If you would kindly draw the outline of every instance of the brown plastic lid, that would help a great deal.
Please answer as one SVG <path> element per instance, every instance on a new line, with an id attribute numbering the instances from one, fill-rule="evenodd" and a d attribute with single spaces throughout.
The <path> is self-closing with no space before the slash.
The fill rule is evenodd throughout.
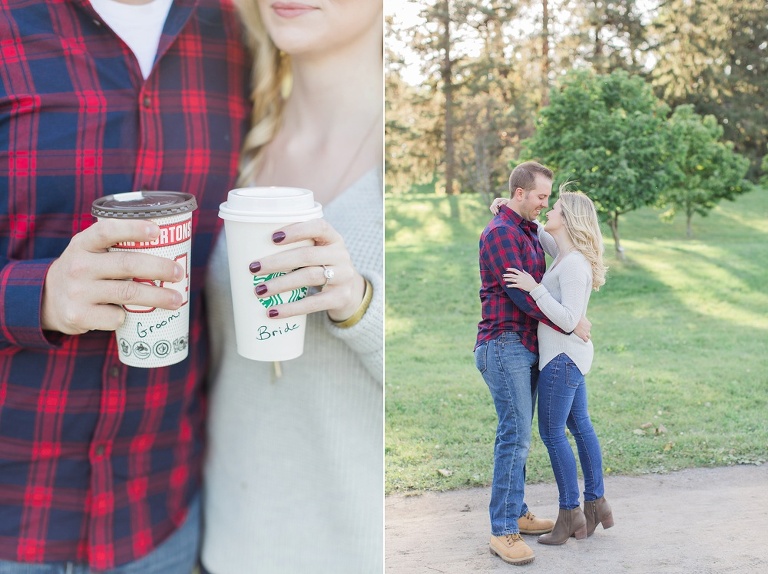
<path id="1" fill-rule="evenodd" d="M 168 191 L 138 191 L 111 195 L 99 198 L 93 202 L 91 212 L 97 218 L 151 219 L 182 214 L 193 211 L 198 207 L 195 197 L 188 193 Z"/>

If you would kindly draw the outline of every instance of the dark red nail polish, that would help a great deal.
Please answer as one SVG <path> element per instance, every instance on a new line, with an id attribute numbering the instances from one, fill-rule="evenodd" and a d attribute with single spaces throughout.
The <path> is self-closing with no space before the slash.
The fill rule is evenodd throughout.
<path id="1" fill-rule="evenodd" d="M 276 232 L 272 235 L 272 239 L 274 243 L 279 243 L 283 241 L 285 239 L 286 235 L 283 231 L 279 231 L 277 232 Z"/>
<path id="2" fill-rule="evenodd" d="M 257 273 L 261 270 L 261 266 L 260 262 L 256 261 L 257 262 L 254 262 L 249 265 L 249 269 L 251 273 Z"/>
<path id="3" fill-rule="evenodd" d="M 269 309 L 268 311 L 268 315 L 270 318 L 274 318 L 278 316 L 278 311 L 274 309 Z"/>
<path id="4" fill-rule="evenodd" d="M 263 282 L 255 287 L 255 291 L 256 295 L 260 296 L 265 294 L 268 290 L 268 288 Z"/>

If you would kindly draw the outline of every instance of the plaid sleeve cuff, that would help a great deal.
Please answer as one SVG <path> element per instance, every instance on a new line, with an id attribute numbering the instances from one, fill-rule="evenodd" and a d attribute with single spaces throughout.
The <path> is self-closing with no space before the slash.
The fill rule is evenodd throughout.
<path id="1" fill-rule="evenodd" d="M 8 347 L 15 346 L 29 348 L 50 349 L 56 347 L 45 335 L 41 327 L 41 313 L 42 295 L 46 274 L 53 259 L 27 261 L 14 261 L 7 264 L 0 271 L 0 347 Z"/>

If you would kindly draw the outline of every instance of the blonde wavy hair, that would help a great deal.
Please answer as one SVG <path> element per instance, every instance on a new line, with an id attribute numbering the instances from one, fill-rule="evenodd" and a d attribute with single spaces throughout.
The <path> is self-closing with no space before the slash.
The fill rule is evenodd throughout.
<path id="1" fill-rule="evenodd" d="M 278 49 L 270 38 L 263 24 L 257 3 L 253 0 L 233 0 L 247 33 L 245 41 L 253 56 L 251 96 L 253 104 L 251 116 L 251 127 L 245 138 L 240 157 L 240 174 L 238 180 L 238 185 L 246 185 L 252 182 L 260 167 L 261 153 L 265 145 L 274 137 L 281 123 L 283 109 L 290 83 L 290 66 L 289 57 Z"/>
<path id="2" fill-rule="evenodd" d="M 603 261 L 604 245 L 596 209 L 592 200 L 583 193 L 565 190 L 564 185 L 560 187 L 559 198 L 563 219 L 567 233 L 576 248 L 590 262 L 592 273 L 593 288 L 596 292 L 605 282 L 606 273 L 608 268 Z"/>

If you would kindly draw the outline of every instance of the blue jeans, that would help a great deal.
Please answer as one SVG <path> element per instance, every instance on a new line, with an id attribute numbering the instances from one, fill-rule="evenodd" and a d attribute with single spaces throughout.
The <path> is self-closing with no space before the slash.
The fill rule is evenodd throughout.
<path id="1" fill-rule="evenodd" d="M 143 558 L 108 571 L 104 574 L 190 574 L 196 565 L 199 552 L 201 518 L 200 497 L 198 494 L 190 504 L 188 514 L 184 524 L 159 546 Z M 97 571 L 92 570 L 86 565 L 69 562 L 38 564 L 20 563 L 0 560 L 0 574 L 96 574 Z"/>
<path id="2" fill-rule="evenodd" d="M 539 433 L 548 451 L 559 492 L 559 508 L 572 509 L 579 506 L 579 489 L 575 457 L 565 433 L 566 424 L 575 440 L 584 477 L 584 500 L 589 501 L 602 497 L 604 493 L 601 449 L 588 412 L 585 378 L 573 361 L 565 354 L 560 353 L 541 370 L 538 386 Z"/>
<path id="3" fill-rule="evenodd" d="M 495 536 L 519 533 L 518 518 L 528 511 L 524 498 L 525 466 L 531 442 L 531 431 L 537 375 L 537 356 L 523 346 L 517 333 L 505 332 L 497 338 L 480 345 L 475 350 L 476 365 L 488 386 L 496 408 L 498 421 L 494 450 L 494 469 L 490 507 L 491 532 Z"/>

